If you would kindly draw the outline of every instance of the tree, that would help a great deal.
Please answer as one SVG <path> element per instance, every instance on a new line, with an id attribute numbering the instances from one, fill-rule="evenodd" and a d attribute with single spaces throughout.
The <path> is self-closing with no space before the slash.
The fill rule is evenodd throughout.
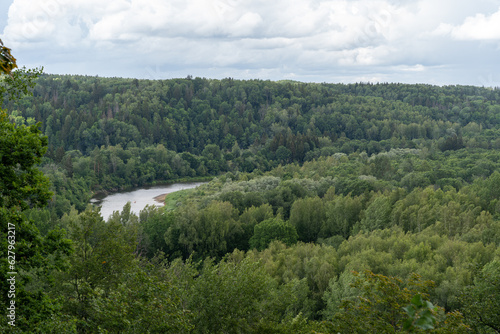
<path id="1" fill-rule="evenodd" d="M 142 267 L 138 267 L 126 277 L 125 281 L 115 289 L 107 296 L 100 294 L 94 298 L 95 309 L 93 316 L 95 323 L 95 329 L 112 333 L 187 333 L 194 328 L 191 323 L 192 314 L 188 310 L 184 309 L 181 301 L 179 289 L 156 273 L 152 264 L 144 263 Z"/>
<path id="2" fill-rule="evenodd" d="M 239 221 L 243 231 L 240 241 L 236 246 L 239 250 L 249 250 L 249 242 L 254 232 L 255 225 L 265 220 L 273 217 L 273 212 L 272 207 L 268 204 L 263 204 L 257 207 L 253 206 L 246 208 L 239 218 Z"/>
<path id="3" fill-rule="evenodd" d="M 140 217 L 141 235 L 140 245 L 142 255 L 151 258 L 159 251 L 163 252 L 167 252 L 168 248 L 165 241 L 165 233 L 172 224 L 173 226 L 174 217 L 172 212 L 166 212 L 161 208 L 147 205 L 143 210 L 140 211 L 139 219 Z"/>
<path id="4" fill-rule="evenodd" d="M 436 317 L 433 313 L 437 312 L 437 308 L 430 301 L 424 300 L 420 294 L 416 294 L 412 299 L 410 305 L 403 308 L 408 315 L 408 317 L 403 324 L 403 328 L 407 330 L 414 330 L 418 328 L 426 330 L 429 329 L 433 329 L 436 321 Z"/>
<path id="5" fill-rule="evenodd" d="M 42 72 L 43 68 L 37 69 L 30 69 L 26 70 L 25 68 L 14 70 L 14 69 L 18 68 L 16 60 L 12 55 L 10 49 L 4 46 L 2 41 L 0 39 L 0 95 L 4 95 L 6 93 L 11 100 L 19 99 L 23 95 L 31 94 L 30 88 L 31 89 L 36 85 L 35 79 L 39 77 Z"/>
<path id="6" fill-rule="evenodd" d="M 208 259 L 204 261 L 202 275 L 197 279 L 189 294 L 190 298 L 189 307 L 195 311 L 195 322 L 198 333 L 205 333 L 225 332 L 230 333 L 243 331 L 248 332 L 248 328 L 258 323 L 261 317 L 261 309 L 275 282 L 255 263 L 245 260 L 237 264 L 223 261 L 215 265 L 212 260 Z"/>
<path id="7" fill-rule="evenodd" d="M 324 203 L 319 197 L 299 199 L 294 202 L 291 209 L 289 222 L 296 228 L 300 241 L 309 242 L 315 242 L 317 239 L 326 218 Z"/>
<path id="8" fill-rule="evenodd" d="M 298 236 L 294 226 L 289 223 L 284 221 L 279 218 L 270 218 L 272 219 L 267 219 L 258 224 L 254 228 L 254 234 L 250 240 L 250 247 L 255 249 L 261 250 L 265 249 L 273 240 L 277 240 L 281 241 L 287 245 L 291 245 L 296 243 L 298 239 Z"/>
<path id="9" fill-rule="evenodd" d="M 15 328 L 27 332 L 33 332 L 51 317 L 59 307 L 56 298 L 51 298 L 47 291 L 53 287 L 53 272 L 66 268 L 65 257 L 71 252 L 71 243 L 65 238 L 62 231 L 51 231 L 44 238 L 31 221 L 25 219 L 22 212 L 28 208 L 43 207 L 53 195 L 49 190 L 49 181 L 37 167 L 47 148 L 47 138 L 42 135 L 39 129 L 40 124 L 27 125 L 10 123 L 6 110 L 0 110 L 0 219 L 1 225 L 0 240 L 0 277 L 3 283 L 9 279 L 10 284 L 0 284 L 0 302 L 3 318 L 9 313 L 11 322 L 7 326 L 4 321 L 0 326 L 0 330 L 4 331 Z M 7 93 L 10 99 L 15 99 L 22 95 L 28 93 L 40 71 L 13 70 L 17 67 L 15 59 L 0 40 L 0 95 Z M 15 317 L 6 307 L 15 308 Z"/>
<path id="10" fill-rule="evenodd" d="M 135 229 L 123 224 L 119 219 L 111 219 L 106 223 L 101 216 L 99 208 L 95 209 L 90 206 L 82 213 L 78 214 L 74 211 L 62 218 L 67 222 L 70 237 L 73 241 L 75 250 L 70 260 L 71 266 L 69 270 L 61 275 L 61 291 L 65 297 L 65 311 L 79 319 L 78 330 L 85 332 L 93 327 L 94 299 L 97 295 L 107 299 L 111 294 L 122 282 L 126 273 L 132 272 L 134 256 L 137 243 L 137 234 Z"/>
<path id="11" fill-rule="evenodd" d="M 459 297 L 462 305 L 461 309 L 468 323 L 479 333 L 499 333 L 500 331 L 500 261 L 496 259 L 486 265 L 478 273 L 473 285 L 466 287 Z"/>
<path id="12" fill-rule="evenodd" d="M 378 229 L 383 229 L 389 227 L 391 210 L 392 209 L 390 200 L 387 196 L 380 195 L 375 198 L 367 208 L 364 213 L 364 218 L 360 221 L 360 225 L 363 230 L 368 231 L 372 231 Z"/>
<path id="13" fill-rule="evenodd" d="M 229 202 L 212 201 L 206 208 L 199 210 L 190 203 L 178 209 L 175 215 L 175 223 L 169 226 L 165 234 L 165 240 L 166 244 L 170 249 L 170 255 L 175 254 L 178 247 L 182 252 L 184 257 L 187 258 L 195 252 L 195 258 L 204 258 L 208 256 L 220 258 L 228 252 L 233 250 L 239 238 L 244 232 L 237 220 L 238 212 Z"/>
<path id="14" fill-rule="evenodd" d="M 335 196 L 333 200 L 326 203 L 326 219 L 321 232 L 322 236 L 326 238 L 336 235 L 340 235 L 346 239 L 350 236 L 352 228 L 357 221 L 359 221 L 360 212 L 362 211 L 363 205 L 361 200 L 361 196 L 355 197 L 349 196 Z"/>
<path id="15" fill-rule="evenodd" d="M 40 124 L 26 126 L 22 124 L 18 125 L 9 122 L 7 114 L 5 110 L 0 110 L 0 206 L 9 209 L 14 208 L 22 210 L 35 206 L 43 206 L 51 198 L 52 194 L 49 190 L 49 181 L 37 167 L 47 148 L 47 138 L 41 135 L 39 128 Z"/>
<path id="16" fill-rule="evenodd" d="M 327 319 L 331 319 L 336 314 L 340 312 L 341 310 L 340 306 L 343 300 L 355 297 L 358 291 L 352 285 L 356 278 L 351 271 L 345 270 L 336 278 L 330 280 L 328 288 L 323 295 L 323 299 L 326 305 L 325 309 L 323 311 L 323 316 Z"/>
<path id="17" fill-rule="evenodd" d="M 373 273 L 367 270 L 364 274 L 354 273 L 356 279 L 351 286 L 358 291 L 357 296 L 344 299 L 340 305 L 341 310 L 334 314 L 332 326 L 334 330 L 344 333 L 387 333 L 404 332 L 408 329 L 415 331 L 421 329 L 432 329 L 432 333 L 468 333 L 468 326 L 464 325 L 462 315 L 456 312 L 445 314 L 442 308 L 434 308 L 423 302 L 428 299 L 430 290 L 434 283 L 430 281 L 422 281 L 419 275 L 413 274 L 408 278 L 406 282 L 398 278 Z M 431 311 L 430 315 L 425 311 Z"/>
<path id="18" fill-rule="evenodd" d="M 288 163 L 292 155 L 292 153 L 289 149 L 284 146 L 279 146 L 277 150 L 276 151 L 276 160 L 283 164 Z"/>
<path id="19" fill-rule="evenodd" d="M 16 59 L 12 56 L 10 48 L 5 47 L 1 39 L 0 40 L 0 73 L 4 73 L 10 75 L 13 69 L 17 68 Z"/>

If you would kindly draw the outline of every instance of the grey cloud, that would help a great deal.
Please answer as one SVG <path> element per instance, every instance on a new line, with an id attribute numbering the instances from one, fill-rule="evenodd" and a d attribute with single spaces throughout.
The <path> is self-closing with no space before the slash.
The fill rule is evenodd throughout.
<path id="1" fill-rule="evenodd" d="M 337 0 L 326 1 L 310 0 L 285 1 L 243 0 L 168 0 L 131 1 L 119 0 L 47 0 L 34 5 L 32 0 L 15 0 L 9 11 L 9 21 L 1 38 L 12 47 L 26 64 L 44 65 L 48 72 L 90 74 L 95 75 L 158 78 L 191 75 L 218 77 L 228 76 L 244 78 L 282 79 L 287 78 L 308 81 L 339 81 L 350 82 L 362 80 L 444 83 L 494 83 L 495 79 L 488 80 L 488 73 L 498 74 L 496 43 L 482 44 L 473 40 L 495 37 L 499 30 L 494 27 L 500 16 L 498 5 L 490 1 L 414 0 L 361 0 L 357 1 Z M 496 32 L 482 32 L 481 26 L 494 28 Z"/>

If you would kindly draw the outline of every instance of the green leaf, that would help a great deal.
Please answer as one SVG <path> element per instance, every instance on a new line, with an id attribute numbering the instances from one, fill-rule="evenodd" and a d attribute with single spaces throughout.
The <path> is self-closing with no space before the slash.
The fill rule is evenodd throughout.
<path id="1" fill-rule="evenodd" d="M 420 308 L 424 306 L 424 303 L 421 295 L 419 294 L 417 294 L 412 298 L 411 303 L 416 306 L 418 307 L 416 308 Z"/>

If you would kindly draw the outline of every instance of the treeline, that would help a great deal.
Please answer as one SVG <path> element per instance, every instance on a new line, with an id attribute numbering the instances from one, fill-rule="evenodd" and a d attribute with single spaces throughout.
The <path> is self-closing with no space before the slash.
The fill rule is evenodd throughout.
<path id="1" fill-rule="evenodd" d="M 457 149 L 465 146 L 489 148 L 500 145 L 495 130 L 500 120 L 499 90 L 464 86 L 435 87 L 424 85 L 378 84 L 361 84 L 345 85 L 260 81 L 214 80 L 198 78 L 151 81 L 92 77 L 43 75 L 39 80 L 33 95 L 4 104 L 15 116 L 42 122 L 42 130 L 49 138 L 48 158 L 60 160 L 66 151 L 78 150 L 87 157 L 97 148 L 121 145 L 126 150 L 129 146 L 142 148 L 162 144 L 168 150 L 179 153 L 188 152 L 200 156 L 207 145 L 216 145 L 223 153 L 251 149 L 269 161 L 286 162 L 309 160 L 328 149 L 349 154 L 358 150 L 370 154 L 394 148 L 412 148 L 434 140 L 442 150 Z M 242 171 L 251 171 L 260 165 L 240 166 Z"/>

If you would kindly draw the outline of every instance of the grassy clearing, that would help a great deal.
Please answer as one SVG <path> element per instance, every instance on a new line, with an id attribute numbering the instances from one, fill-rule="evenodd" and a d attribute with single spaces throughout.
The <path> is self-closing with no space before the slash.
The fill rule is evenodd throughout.
<path id="1" fill-rule="evenodd" d="M 195 188 L 191 189 L 186 189 L 167 194 L 165 198 L 165 210 L 174 210 L 177 206 L 178 203 L 182 203 L 192 192 L 196 190 Z"/>

